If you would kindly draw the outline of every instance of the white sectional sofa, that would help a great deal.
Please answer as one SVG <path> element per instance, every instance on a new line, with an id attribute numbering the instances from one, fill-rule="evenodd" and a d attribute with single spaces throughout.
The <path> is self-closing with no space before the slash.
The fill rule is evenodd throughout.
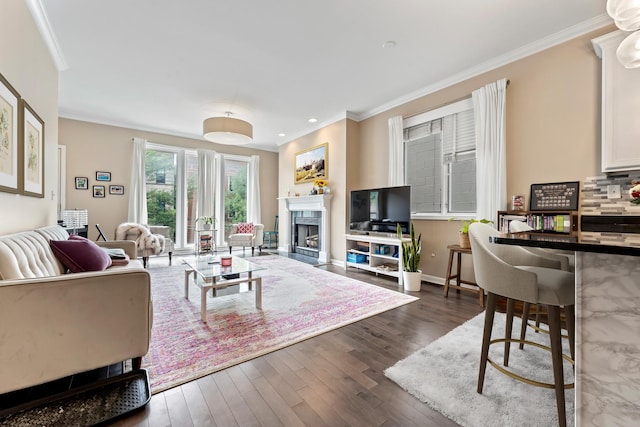
<path id="1" fill-rule="evenodd" d="M 123 247 L 131 259 L 128 265 L 108 268 L 103 271 L 65 273 L 66 269 L 55 256 L 49 244 L 50 240 L 66 240 L 69 236 L 65 230 L 57 225 L 0 237 L 0 394 L 36 385 L 133 358 L 133 367 L 139 367 L 141 358 L 148 352 L 153 314 L 149 274 L 136 257 L 135 241 L 96 242 L 100 247 Z"/>

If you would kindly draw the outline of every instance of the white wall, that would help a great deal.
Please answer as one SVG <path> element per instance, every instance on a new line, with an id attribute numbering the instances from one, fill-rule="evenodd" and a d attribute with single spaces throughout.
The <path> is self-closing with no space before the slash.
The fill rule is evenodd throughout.
<path id="1" fill-rule="evenodd" d="M 29 104 L 44 121 L 45 154 L 44 199 L 0 192 L 0 234 L 30 229 L 55 223 L 57 195 L 51 195 L 57 189 L 58 99 L 58 72 L 46 46 L 43 41 L 24 0 L 0 0 L 0 72 Z"/>

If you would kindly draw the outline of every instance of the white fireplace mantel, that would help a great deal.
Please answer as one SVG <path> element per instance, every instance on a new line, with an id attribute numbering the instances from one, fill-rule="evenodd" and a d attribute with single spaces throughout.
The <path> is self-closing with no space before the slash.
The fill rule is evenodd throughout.
<path id="1" fill-rule="evenodd" d="M 290 197 L 278 198 L 285 202 L 285 214 L 280 220 L 279 237 L 279 251 L 288 253 L 291 252 L 292 227 L 291 220 L 291 212 L 300 211 L 317 211 L 321 212 L 320 238 L 321 237 L 319 252 L 319 261 L 325 263 L 330 261 L 330 203 L 332 195 L 327 194 L 315 195 Z"/>

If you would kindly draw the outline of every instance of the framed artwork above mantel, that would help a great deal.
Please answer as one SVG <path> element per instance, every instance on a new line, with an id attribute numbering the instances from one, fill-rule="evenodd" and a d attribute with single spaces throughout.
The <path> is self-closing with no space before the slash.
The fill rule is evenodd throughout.
<path id="1" fill-rule="evenodd" d="M 318 179 L 328 180 L 328 143 L 325 143 L 300 152 L 295 155 L 294 176 L 294 183 L 297 184 L 309 182 L 312 182 Z"/>

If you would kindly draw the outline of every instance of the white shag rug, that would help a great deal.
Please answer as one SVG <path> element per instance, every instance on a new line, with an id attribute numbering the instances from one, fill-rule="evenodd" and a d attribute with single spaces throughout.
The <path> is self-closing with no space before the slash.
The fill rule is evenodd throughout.
<path id="1" fill-rule="evenodd" d="M 385 370 L 385 375 L 418 399 L 463 426 L 558 426 L 558 421 L 555 391 L 522 383 L 503 374 L 488 363 L 482 394 L 476 393 L 484 320 L 483 312 L 422 349 Z M 511 343 L 509 369 L 517 374 L 543 382 L 554 383 L 550 351 L 525 345 L 524 350 L 520 350 L 517 343 Z M 565 389 L 567 426 L 575 425 L 575 389 Z M 506 314 L 495 313 L 492 339 L 504 337 Z M 490 358 L 496 362 L 502 364 L 504 351 L 504 343 L 490 345 Z M 526 339 L 548 345 L 550 336 L 528 328 Z M 572 364 L 564 361 L 565 383 L 571 383 L 575 380 Z M 512 336 L 519 337 L 521 321 L 519 317 L 514 317 Z M 570 355 L 568 340 L 562 339 L 565 354 Z"/>

